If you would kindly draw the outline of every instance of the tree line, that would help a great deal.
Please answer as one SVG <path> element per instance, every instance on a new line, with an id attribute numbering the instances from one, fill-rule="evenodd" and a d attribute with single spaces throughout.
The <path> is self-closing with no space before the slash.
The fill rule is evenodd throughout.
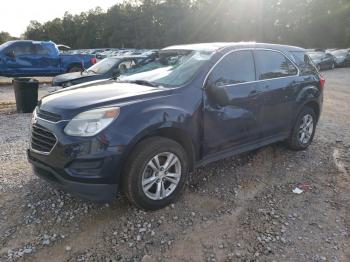
<path id="1" fill-rule="evenodd" d="M 61 18 L 56 18 L 45 23 L 31 21 L 23 37 L 27 39 L 38 40 L 51 40 L 57 43 L 68 45 L 74 48 L 122 47 L 135 48 L 161 48 L 169 45 L 200 42 L 227 41 L 250 41 L 267 42 L 296 45 L 306 47 L 330 48 L 335 47 L 350 47 L 350 0 L 204 0 L 133 0 L 114 5 L 105 12 L 100 7 L 74 16 L 68 12 Z"/>
<path id="2" fill-rule="evenodd" d="M 7 32 L 1 31 L 0 34 L 0 44 L 4 43 L 8 41 L 18 39 L 14 37 L 13 37 Z"/>

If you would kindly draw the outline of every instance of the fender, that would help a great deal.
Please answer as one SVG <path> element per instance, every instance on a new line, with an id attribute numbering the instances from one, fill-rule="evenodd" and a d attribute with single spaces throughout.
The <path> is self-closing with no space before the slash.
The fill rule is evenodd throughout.
<path id="1" fill-rule="evenodd" d="M 117 126 L 121 128 L 115 131 L 118 132 L 118 137 L 123 137 L 122 141 L 117 141 L 123 143 L 122 161 L 120 162 L 124 163 L 131 152 L 140 141 L 151 136 L 164 136 L 176 140 L 185 147 L 186 151 L 190 150 L 194 153 L 191 162 L 193 166 L 199 155 L 200 147 L 199 149 L 200 141 L 195 140 L 200 138 L 200 120 L 201 114 L 199 109 L 191 112 L 195 112 L 194 114 L 184 108 L 162 104 L 151 104 L 138 112 L 138 114 L 131 114 L 133 117 L 132 121 L 126 116 L 131 115 L 126 113 L 124 117 L 119 119 Z M 196 122 L 192 120 L 196 118 Z M 124 126 L 129 128 L 123 128 Z"/>
<path id="2" fill-rule="evenodd" d="M 296 99 L 297 104 L 302 105 L 304 105 L 309 102 L 313 100 L 317 100 L 319 97 L 321 93 L 320 89 L 318 87 L 314 86 L 306 86 L 302 88 L 302 89 L 299 93 Z"/>
<path id="3" fill-rule="evenodd" d="M 321 87 L 313 86 L 306 86 L 302 88 L 302 89 L 299 93 L 296 99 L 296 110 L 293 119 L 293 124 L 295 123 L 297 116 L 298 118 L 299 113 L 306 104 L 312 103 L 316 104 L 319 110 L 322 108 L 323 94 L 320 88 Z"/>

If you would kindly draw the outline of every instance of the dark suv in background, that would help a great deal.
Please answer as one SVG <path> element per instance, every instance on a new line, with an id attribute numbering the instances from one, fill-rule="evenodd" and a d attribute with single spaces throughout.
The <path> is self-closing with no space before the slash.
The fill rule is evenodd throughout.
<path id="1" fill-rule="evenodd" d="M 212 43 L 168 47 L 160 51 L 159 59 L 116 81 L 111 80 L 93 84 L 80 85 L 50 94 L 42 99 L 33 115 L 31 142 L 28 156 L 36 174 L 55 185 L 80 197 L 100 201 L 107 201 L 115 198 L 119 189 L 123 191 L 130 201 L 139 207 L 150 210 L 162 208 L 177 198 L 184 187 L 189 172 L 198 166 L 283 140 L 293 150 L 305 150 L 312 142 L 322 106 L 324 81 L 303 48 L 288 46 L 252 43 Z"/>

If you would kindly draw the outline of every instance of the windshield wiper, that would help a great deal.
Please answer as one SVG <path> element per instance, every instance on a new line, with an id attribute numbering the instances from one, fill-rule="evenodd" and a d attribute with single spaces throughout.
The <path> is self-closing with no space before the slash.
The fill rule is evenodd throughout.
<path id="1" fill-rule="evenodd" d="M 88 73 L 91 72 L 95 74 L 99 74 L 97 72 L 91 69 L 86 70 L 84 71 Z"/>
<path id="2" fill-rule="evenodd" d="M 156 87 L 160 86 L 156 84 L 155 83 L 144 80 L 132 80 L 128 81 L 121 81 L 119 82 L 131 83 L 139 85 L 143 85 L 152 87 Z"/>

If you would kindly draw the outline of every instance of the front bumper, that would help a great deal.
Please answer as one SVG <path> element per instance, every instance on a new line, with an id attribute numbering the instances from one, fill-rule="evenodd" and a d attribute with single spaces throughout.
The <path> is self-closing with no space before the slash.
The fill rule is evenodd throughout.
<path id="1" fill-rule="evenodd" d="M 120 147 L 118 141 L 112 141 L 114 136 L 112 136 L 103 132 L 98 136 L 91 138 L 84 138 L 72 137 L 65 135 L 63 130 L 68 121 L 60 121 L 56 123 L 37 118 L 35 124 L 36 126 L 40 126 L 53 133 L 56 138 L 56 143 L 49 153 L 39 151 L 30 147 L 27 152 L 29 162 L 31 163 L 35 174 L 49 182 L 55 186 L 76 196 L 89 200 L 101 202 L 110 201 L 116 198 L 118 191 L 119 178 L 121 174 L 123 159 L 123 147 Z"/>
<path id="2" fill-rule="evenodd" d="M 97 184 L 82 182 L 73 181 L 66 179 L 58 172 L 54 169 L 43 163 L 34 157 L 32 152 L 28 149 L 28 161 L 32 164 L 34 173 L 39 177 L 45 180 L 55 187 L 60 189 L 80 198 L 97 202 L 108 202 L 116 199 L 118 190 L 118 184 Z"/>

